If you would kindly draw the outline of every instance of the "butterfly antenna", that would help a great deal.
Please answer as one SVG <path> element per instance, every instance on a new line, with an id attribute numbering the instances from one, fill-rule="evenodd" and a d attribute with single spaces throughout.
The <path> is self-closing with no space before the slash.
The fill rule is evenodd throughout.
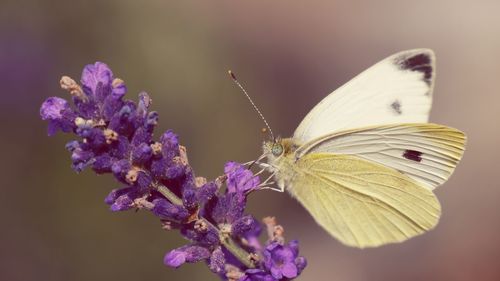
<path id="1" fill-rule="evenodd" d="M 265 124 L 268 130 L 273 141 L 275 141 L 274 135 L 271 128 L 268 123 L 267 121 L 259 109 L 255 104 L 245 89 L 237 79 L 234 73 L 230 70 L 228 72 L 231 78 L 235 83 L 242 91 L 252 105 L 255 110 L 259 115 Z"/>

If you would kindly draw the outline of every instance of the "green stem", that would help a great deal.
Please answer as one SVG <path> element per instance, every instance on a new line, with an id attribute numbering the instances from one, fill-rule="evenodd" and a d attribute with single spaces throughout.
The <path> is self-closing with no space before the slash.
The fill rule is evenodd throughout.
<path id="1" fill-rule="evenodd" d="M 249 268 L 253 268 L 255 267 L 254 263 L 250 260 L 250 254 L 246 251 L 238 246 L 232 238 L 228 237 L 226 238 L 221 238 L 221 242 L 226 249 L 227 249 L 241 262 L 247 267 Z"/>
<path id="2" fill-rule="evenodd" d="M 219 235 L 220 241 L 224 247 L 236 257 L 242 263 L 249 268 L 253 268 L 255 267 L 254 263 L 250 259 L 250 254 L 246 251 L 240 247 L 238 245 L 233 239 L 225 234 L 221 233 L 219 229 L 206 219 L 201 217 L 202 220 L 216 229 Z M 182 200 L 169 189 L 166 186 L 158 184 L 154 187 L 172 203 L 176 205 L 182 206 L 183 204 Z"/>
<path id="3" fill-rule="evenodd" d="M 156 189 L 163 195 L 172 203 L 176 205 L 182 206 L 183 204 L 182 200 L 178 197 L 171 191 L 165 186 L 161 185 L 155 185 Z"/>

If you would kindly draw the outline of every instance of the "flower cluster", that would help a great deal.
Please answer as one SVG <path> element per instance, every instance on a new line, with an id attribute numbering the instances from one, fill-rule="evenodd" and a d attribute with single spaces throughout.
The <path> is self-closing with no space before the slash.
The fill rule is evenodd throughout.
<path id="1" fill-rule="evenodd" d="M 114 77 L 112 72 L 106 64 L 98 62 L 84 68 L 80 84 L 65 75 L 60 81 L 61 87 L 72 95 L 73 107 L 64 99 L 57 97 L 48 98 L 41 106 L 40 113 L 42 119 L 48 121 L 48 134 L 53 135 L 59 130 L 77 135 L 80 139 L 69 142 L 66 147 L 71 153 L 72 167 L 78 173 L 88 166 L 98 174 L 112 173 L 122 187 L 112 190 L 105 199 L 112 212 L 132 209 L 145 209 L 157 216 L 166 230 L 177 229 L 191 243 L 166 253 L 164 264 L 175 268 L 187 263 L 202 261 L 206 262 L 211 271 L 217 274 L 224 280 L 250 281 L 255 280 L 291 280 L 298 276 L 306 265 L 306 260 L 298 254 L 298 241 L 285 242 L 282 229 L 273 218 L 266 218 L 263 225 L 245 211 L 248 194 L 259 189 L 260 179 L 243 165 L 231 161 L 225 165 L 223 175 L 212 181 L 197 177 L 189 164 L 185 147 L 181 146 L 177 135 L 168 129 L 157 142 L 153 138 L 153 131 L 158 121 L 158 112 L 148 110 L 152 99 L 145 93 L 140 93 L 138 103 L 123 99 L 127 88 L 122 80 Z M 258 240 L 264 225 L 269 237 L 264 245 Z"/>

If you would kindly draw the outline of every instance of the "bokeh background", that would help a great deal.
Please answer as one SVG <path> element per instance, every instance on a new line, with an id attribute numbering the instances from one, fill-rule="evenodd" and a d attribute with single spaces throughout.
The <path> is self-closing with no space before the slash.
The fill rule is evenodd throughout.
<path id="1" fill-rule="evenodd" d="M 429 233 L 402 244 L 367 250 L 347 248 L 328 236 L 295 201 L 285 194 L 262 192 L 251 196 L 249 210 L 258 217 L 273 215 L 286 227 L 286 237 L 300 239 L 302 252 L 310 263 L 300 280 L 500 280 L 500 187 L 499 182 L 500 108 L 500 1 L 429 1 L 357 1 L 345 0 L 323 1 L 131 1 L 42 1 L 2 0 L 0 4 L 0 116 L 2 121 L 0 175 L 0 280 L 217 280 L 203 264 L 182 266 L 178 271 L 166 267 L 161 263 L 165 252 L 184 243 L 177 233 L 162 231 L 157 220 L 145 212 L 110 213 L 102 200 L 117 185 L 110 176 L 98 177 L 88 171 L 78 175 L 70 169 L 69 155 L 63 147 L 69 136 L 46 137 L 46 124 L 39 119 L 39 106 L 47 96 L 66 95 L 58 86 L 59 76 L 68 75 L 78 79 L 84 65 L 99 60 L 109 63 L 117 76 L 125 80 L 132 99 L 141 90 L 147 91 L 154 99 L 153 108 L 161 113 L 158 133 L 170 127 L 180 134 L 182 143 L 188 147 L 190 161 L 199 175 L 211 178 L 221 174 L 223 165 L 227 160 L 248 161 L 260 155 L 262 123 L 244 97 L 228 78 L 226 71 L 231 68 L 245 85 L 275 130 L 284 136 L 289 136 L 306 113 L 327 94 L 382 58 L 404 49 L 426 47 L 435 49 L 438 59 L 438 75 L 431 121 L 459 128 L 468 134 L 469 140 L 464 159 L 449 182 L 437 190 L 444 212 L 439 226 Z"/>

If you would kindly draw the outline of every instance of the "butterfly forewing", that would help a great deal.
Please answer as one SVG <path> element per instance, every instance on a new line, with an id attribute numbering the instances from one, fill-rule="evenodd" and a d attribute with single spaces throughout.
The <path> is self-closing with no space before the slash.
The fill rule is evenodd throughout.
<path id="1" fill-rule="evenodd" d="M 292 137 L 300 142 L 305 142 L 331 133 L 354 128 L 376 125 L 399 123 L 427 123 L 432 101 L 432 95 L 435 73 L 435 57 L 431 49 L 415 49 L 401 52 L 393 55 L 381 61 L 363 72 L 325 98 L 313 108 L 300 124 Z"/>

